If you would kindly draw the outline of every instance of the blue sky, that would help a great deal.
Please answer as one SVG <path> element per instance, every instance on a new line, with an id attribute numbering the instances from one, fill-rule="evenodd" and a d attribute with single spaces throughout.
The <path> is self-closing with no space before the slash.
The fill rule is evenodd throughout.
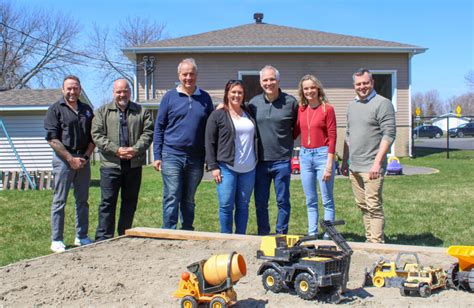
<path id="1" fill-rule="evenodd" d="M 17 4 L 57 10 L 77 18 L 85 30 L 90 30 L 93 22 L 113 28 L 120 20 L 130 16 L 141 16 L 154 19 L 159 23 L 166 25 L 166 33 L 173 38 L 236 26 L 253 22 L 253 12 L 264 12 L 264 22 L 274 24 L 384 40 L 416 45 L 427 48 L 427 52 L 414 56 L 412 63 L 412 93 L 437 89 L 443 99 L 469 91 L 464 78 L 467 72 L 474 69 L 474 0 L 367 0 L 363 1 L 345 0 L 241 0 L 187 0 L 127 0 L 14 0 Z M 103 92 L 93 77 L 94 73 L 86 69 L 82 78 L 84 89 L 96 105 Z"/>

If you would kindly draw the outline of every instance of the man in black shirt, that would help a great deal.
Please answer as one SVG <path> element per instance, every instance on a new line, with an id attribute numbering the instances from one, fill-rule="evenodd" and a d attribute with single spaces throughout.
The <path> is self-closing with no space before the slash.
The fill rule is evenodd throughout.
<path id="1" fill-rule="evenodd" d="M 63 240 L 65 208 L 70 187 L 73 183 L 76 203 L 76 235 L 75 242 L 76 246 L 86 245 L 92 242 L 88 236 L 89 213 L 88 196 L 90 180 L 90 169 L 89 158 L 95 146 L 91 136 L 91 126 L 93 115 L 92 108 L 78 99 L 81 93 L 80 80 L 75 76 L 68 76 L 64 78 L 62 90 L 64 97 L 49 107 L 44 122 L 44 126 L 46 130 L 46 139 L 55 152 L 53 157 L 54 193 L 51 212 L 52 241 L 51 248 L 53 252 L 65 252 L 65 245 Z"/>

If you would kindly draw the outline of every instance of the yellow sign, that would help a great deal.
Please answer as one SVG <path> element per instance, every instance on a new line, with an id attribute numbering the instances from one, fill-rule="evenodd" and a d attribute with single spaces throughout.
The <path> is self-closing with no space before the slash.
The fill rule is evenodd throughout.
<path id="1" fill-rule="evenodd" d="M 415 112 L 415 113 L 418 118 L 421 114 L 421 110 L 420 107 L 416 107 Z"/>
<path id="2" fill-rule="evenodd" d="M 460 117 L 461 117 L 461 109 L 460 105 L 457 105 L 456 110 L 457 116 Z"/>

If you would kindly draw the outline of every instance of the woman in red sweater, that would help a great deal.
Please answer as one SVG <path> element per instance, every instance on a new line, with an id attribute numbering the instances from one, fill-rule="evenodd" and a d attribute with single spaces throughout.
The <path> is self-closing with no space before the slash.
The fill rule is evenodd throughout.
<path id="1" fill-rule="evenodd" d="M 298 118 L 294 133 L 295 138 L 301 134 L 300 167 L 303 189 L 306 196 L 306 201 L 308 217 L 308 235 L 318 235 L 318 197 L 316 183 L 317 181 L 319 184 L 324 210 L 324 220 L 334 221 L 335 215 L 335 211 L 333 194 L 335 167 L 334 160 L 335 147 L 337 134 L 335 113 L 333 107 L 329 104 L 322 85 L 320 81 L 313 75 L 304 75 L 300 81 L 298 90 L 299 94 L 299 103 Z M 326 233 L 324 238 L 327 238 Z"/>

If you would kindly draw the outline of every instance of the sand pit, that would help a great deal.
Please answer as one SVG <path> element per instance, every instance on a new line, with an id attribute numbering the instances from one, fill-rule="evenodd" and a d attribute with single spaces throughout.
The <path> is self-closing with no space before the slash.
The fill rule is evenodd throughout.
<path id="1" fill-rule="evenodd" d="M 191 241 L 124 237 L 36 259 L 20 262 L 0 269 L 0 306 L 69 306 L 120 307 L 133 306 L 178 307 L 180 301 L 171 296 L 178 286 L 179 277 L 189 264 L 199 260 L 209 258 L 211 254 L 237 252 L 244 255 L 249 273 L 235 286 L 239 301 L 235 307 L 313 307 L 318 304 L 324 306 L 331 305 L 317 301 L 305 301 L 294 295 L 286 293 L 274 294 L 263 289 L 260 276 L 255 274 L 261 261 L 254 258 L 260 242 L 254 239 L 246 241 L 235 240 Z M 356 249 L 352 258 L 348 295 L 353 298 L 344 304 L 356 307 L 474 307 L 474 294 L 462 291 L 446 290 L 434 293 L 430 298 L 410 297 L 401 297 L 397 288 L 361 288 L 364 268 L 369 267 L 384 254 Z M 448 268 L 453 259 L 445 254 L 424 252 L 419 254 L 422 264 L 441 266 Z M 396 255 L 391 253 L 383 256 L 392 259 Z"/>

